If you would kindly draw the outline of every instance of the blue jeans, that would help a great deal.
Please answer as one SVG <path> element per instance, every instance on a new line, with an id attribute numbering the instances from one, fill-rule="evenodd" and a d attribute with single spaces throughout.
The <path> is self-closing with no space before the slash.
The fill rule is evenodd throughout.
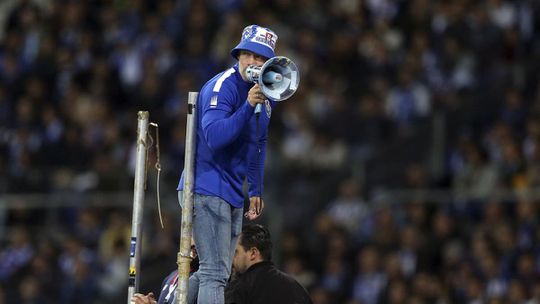
<path id="1" fill-rule="evenodd" d="M 194 304 L 197 298 L 197 303 L 208 304 L 219 304 L 224 303 L 224 289 L 231 273 L 232 263 L 234 256 L 236 244 L 238 237 L 241 232 L 243 208 L 235 208 L 225 201 L 218 197 L 194 194 L 193 211 L 193 236 L 199 259 L 199 270 L 190 276 L 189 280 L 188 301 L 189 304 Z M 183 202 L 183 192 L 179 191 L 177 195 L 181 206 Z"/>

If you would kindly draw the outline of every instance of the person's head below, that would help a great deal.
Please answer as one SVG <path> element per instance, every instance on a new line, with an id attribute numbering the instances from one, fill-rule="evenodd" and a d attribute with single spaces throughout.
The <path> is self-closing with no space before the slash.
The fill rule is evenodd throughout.
<path id="1" fill-rule="evenodd" d="M 275 56 L 274 50 L 277 42 L 278 36 L 272 30 L 256 25 L 250 25 L 245 27 L 242 34 L 241 40 L 237 46 L 231 50 L 231 56 L 239 61 L 239 70 L 243 79 L 247 82 L 247 77 L 245 72 L 248 66 L 251 65 L 261 66 L 269 59 Z"/>
<path id="2" fill-rule="evenodd" d="M 241 235 L 239 237 L 235 252 L 233 264 L 235 272 L 243 273 L 254 264 L 265 261 L 271 261 L 272 255 L 272 245 L 270 233 L 266 228 L 260 225 L 250 224 L 243 227 Z"/>

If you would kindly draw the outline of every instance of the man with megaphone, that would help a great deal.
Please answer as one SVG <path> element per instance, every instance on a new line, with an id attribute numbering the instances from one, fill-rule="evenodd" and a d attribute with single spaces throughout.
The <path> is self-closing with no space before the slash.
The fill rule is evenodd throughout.
<path id="1" fill-rule="evenodd" d="M 243 216 L 251 221 L 256 219 L 264 209 L 264 202 L 262 198 L 264 166 L 268 126 L 272 111 L 277 101 L 290 97 L 298 87 L 298 72 L 292 61 L 284 57 L 276 57 L 274 51 L 278 36 L 271 30 L 257 25 L 249 25 L 243 31 L 240 43 L 231 51 L 231 55 L 238 61 L 234 66 L 216 75 L 201 88 L 197 103 L 197 139 L 194 175 L 193 236 L 199 257 L 199 270 L 191 276 L 189 282 L 188 303 L 194 303 L 196 298 L 199 303 L 224 303 L 224 288 L 231 273 L 232 262 L 238 237 L 241 232 Z M 243 214 L 244 201 L 243 184 L 247 177 L 249 187 L 249 210 Z M 183 174 L 178 187 L 180 204 L 182 205 L 184 179 Z"/>

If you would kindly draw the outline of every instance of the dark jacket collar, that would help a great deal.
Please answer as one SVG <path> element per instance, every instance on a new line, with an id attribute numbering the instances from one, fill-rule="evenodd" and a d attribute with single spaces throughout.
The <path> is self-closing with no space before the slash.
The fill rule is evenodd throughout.
<path id="1" fill-rule="evenodd" d="M 270 261 L 261 261 L 263 262 L 259 262 L 255 264 L 254 264 L 248 268 L 245 272 L 246 273 L 250 272 L 251 271 L 255 271 L 253 270 L 258 269 L 264 267 L 272 267 L 275 265 Z"/>

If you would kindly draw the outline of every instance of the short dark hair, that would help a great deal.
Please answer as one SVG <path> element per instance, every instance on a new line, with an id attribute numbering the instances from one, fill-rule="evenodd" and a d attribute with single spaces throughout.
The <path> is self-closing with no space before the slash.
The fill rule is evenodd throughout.
<path id="1" fill-rule="evenodd" d="M 240 244 L 246 251 L 254 247 L 258 249 L 261 254 L 262 258 L 266 261 L 271 261 L 272 255 L 272 243 L 270 233 L 268 229 L 258 224 L 250 224 L 243 226 L 242 231 L 239 242 Z"/>

